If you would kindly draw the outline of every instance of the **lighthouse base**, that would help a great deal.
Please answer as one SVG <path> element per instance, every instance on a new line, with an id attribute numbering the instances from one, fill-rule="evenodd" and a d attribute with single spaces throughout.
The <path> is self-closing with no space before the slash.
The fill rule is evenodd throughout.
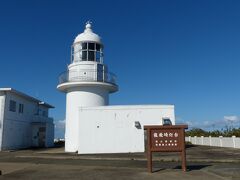
<path id="1" fill-rule="evenodd" d="M 65 140 L 65 151 L 68 152 L 76 152 L 78 148 L 78 135 L 79 127 L 78 129 L 79 120 L 81 119 L 79 113 L 79 108 L 84 107 L 88 107 L 103 106 L 108 105 L 108 101 L 109 93 L 106 89 L 102 88 L 100 88 L 96 86 L 97 87 L 76 87 L 69 89 L 68 90 L 66 96 L 66 119 Z"/>

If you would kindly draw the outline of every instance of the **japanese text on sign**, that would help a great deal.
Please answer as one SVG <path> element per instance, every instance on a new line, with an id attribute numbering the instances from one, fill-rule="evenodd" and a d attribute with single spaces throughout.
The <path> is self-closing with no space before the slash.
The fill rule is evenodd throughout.
<path id="1" fill-rule="evenodd" d="M 152 148 L 156 149 L 165 150 L 170 148 L 173 149 L 177 150 L 179 147 L 179 142 L 180 132 L 176 129 L 173 129 L 169 130 L 153 130 L 151 131 L 152 141 Z"/>

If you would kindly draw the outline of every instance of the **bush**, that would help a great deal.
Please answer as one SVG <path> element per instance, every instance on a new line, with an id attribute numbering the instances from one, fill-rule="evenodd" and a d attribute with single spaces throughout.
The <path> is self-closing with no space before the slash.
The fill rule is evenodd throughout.
<path id="1" fill-rule="evenodd" d="M 218 137 L 220 136 L 229 137 L 233 136 L 240 137 L 240 128 L 229 128 L 227 126 L 225 130 L 222 129 L 221 131 L 219 130 L 210 131 L 206 131 L 202 129 L 198 128 L 194 128 L 188 131 L 186 131 L 186 136 L 207 136 Z"/>
<path id="2" fill-rule="evenodd" d="M 203 130 L 204 129 L 196 128 L 191 129 L 193 130 L 187 131 L 186 132 L 186 136 L 209 136 L 209 133 L 208 132 Z"/>

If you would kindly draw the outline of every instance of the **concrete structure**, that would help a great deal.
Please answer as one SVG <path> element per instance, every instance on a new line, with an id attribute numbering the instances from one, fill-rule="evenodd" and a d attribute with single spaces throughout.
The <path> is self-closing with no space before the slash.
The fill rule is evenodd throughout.
<path id="1" fill-rule="evenodd" d="M 78 135 L 78 154 L 103 153 L 113 153 L 120 152 L 124 153 L 135 152 L 144 152 L 145 148 L 144 143 L 144 125 L 157 125 L 162 124 L 164 118 L 171 119 L 172 123 L 175 124 L 174 110 L 174 106 L 170 105 L 126 105 L 122 106 L 103 106 L 99 107 L 79 108 Z"/>
<path id="2" fill-rule="evenodd" d="M 53 146 L 54 134 L 54 128 L 53 119 L 48 117 L 48 109 L 53 107 L 53 106 L 20 92 L 15 90 L 11 88 L 0 88 L 0 150 L 18 149 L 22 148 L 35 147 L 49 147 Z"/>
<path id="3" fill-rule="evenodd" d="M 195 136 L 193 137 L 190 136 L 185 138 L 185 139 L 187 142 L 191 142 L 192 144 L 208 146 L 224 147 L 239 148 L 240 148 L 240 137 L 233 136 L 231 137 L 225 137 L 221 136 L 217 137 L 210 137 L 212 136 L 206 137 L 203 136 L 199 137 Z"/>
<path id="4" fill-rule="evenodd" d="M 118 86 L 116 82 L 116 76 L 108 71 L 108 67 L 103 63 L 103 44 L 100 37 L 92 31 L 91 24 L 88 22 L 83 33 L 79 34 L 75 39 L 72 48 L 72 56 L 71 63 L 68 67 L 67 71 L 60 75 L 59 80 L 58 90 L 66 93 L 66 117 L 65 140 L 65 151 L 70 152 L 77 152 L 82 154 L 91 153 L 109 153 L 132 152 L 144 152 L 144 134 L 143 125 L 161 125 L 164 118 L 170 119 L 174 125 L 175 121 L 174 114 L 174 106 L 108 106 L 109 102 L 109 94 L 118 91 Z M 132 140 L 129 139 L 131 136 Z"/>

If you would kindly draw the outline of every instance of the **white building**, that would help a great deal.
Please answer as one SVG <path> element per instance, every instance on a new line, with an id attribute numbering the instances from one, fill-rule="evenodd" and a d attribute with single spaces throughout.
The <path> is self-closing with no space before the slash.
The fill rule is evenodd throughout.
<path id="1" fill-rule="evenodd" d="M 25 94 L 15 90 L 11 88 L 0 88 L 0 150 L 5 150 L 26 148 L 31 147 L 49 147 L 53 146 L 54 138 L 54 128 L 53 119 L 48 117 L 48 112 L 49 108 L 54 108 L 54 107 L 46 103 Z"/>
<path id="2" fill-rule="evenodd" d="M 68 67 L 67 71 L 60 75 L 59 80 L 59 85 L 56 87 L 61 91 L 66 93 L 66 118 L 65 141 L 65 151 L 70 152 L 74 152 L 78 151 L 79 154 L 98 153 L 144 152 L 144 134 L 143 125 L 158 125 L 162 124 L 164 118 L 170 120 L 175 125 L 174 109 L 174 105 L 163 105 L 119 106 L 108 106 L 109 102 L 109 94 L 118 91 L 118 86 L 116 80 L 116 76 L 108 71 L 108 67 L 103 60 L 103 44 L 100 37 L 92 31 L 91 23 L 87 23 L 84 32 L 78 35 L 73 42 L 71 63 Z"/>

